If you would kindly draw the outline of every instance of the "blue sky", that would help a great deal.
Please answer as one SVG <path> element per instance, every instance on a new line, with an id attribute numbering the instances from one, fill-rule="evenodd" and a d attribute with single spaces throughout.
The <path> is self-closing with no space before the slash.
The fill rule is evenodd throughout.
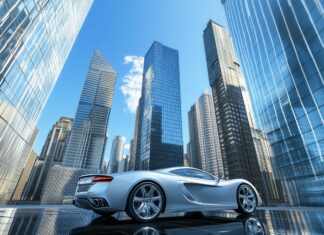
<path id="1" fill-rule="evenodd" d="M 135 115 L 130 108 L 135 99 L 126 99 L 121 87 L 132 89 L 132 79 L 138 80 L 140 76 L 140 57 L 144 56 L 154 40 L 158 41 L 179 51 L 182 107 L 182 118 L 184 146 L 189 142 L 188 131 L 187 112 L 205 89 L 209 89 L 203 42 L 203 31 L 210 18 L 227 27 L 223 8 L 219 0 L 105 0 L 95 0 L 57 82 L 55 87 L 45 107 L 38 123 L 39 133 L 34 146 L 37 153 L 40 153 L 48 133 L 53 124 L 62 116 L 74 117 L 91 57 L 94 49 L 100 49 L 107 60 L 117 71 L 117 80 L 108 129 L 109 140 L 106 150 L 105 158 L 109 158 L 112 139 L 116 135 L 122 135 L 126 137 L 126 143 L 130 143 L 134 130 Z"/>

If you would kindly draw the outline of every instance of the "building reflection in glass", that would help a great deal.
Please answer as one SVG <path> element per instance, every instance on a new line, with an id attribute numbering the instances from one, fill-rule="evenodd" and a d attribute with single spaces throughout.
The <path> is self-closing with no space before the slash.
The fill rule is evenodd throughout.
<path id="1" fill-rule="evenodd" d="M 208 234 L 282 234 L 324 234 L 324 213 L 319 210 L 310 211 L 278 210 L 259 210 L 254 216 L 241 216 L 235 213 L 229 212 L 210 212 L 205 214 L 199 213 L 177 214 L 165 215 L 153 223 L 139 223 L 131 220 L 123 213 L 118 213 L 113 216 L 107 217 L 101 217 L 92 212 L 69 206 L 58 208 L 48 206 L 44 208 L 34 209 L 25 208 L 15 209 L 8 209 L 2 208 L 0 211 L 0 233 L 5 235 L 10 234 L 80 234 L 182 234 L 195 234 L 199 235 Z"/>

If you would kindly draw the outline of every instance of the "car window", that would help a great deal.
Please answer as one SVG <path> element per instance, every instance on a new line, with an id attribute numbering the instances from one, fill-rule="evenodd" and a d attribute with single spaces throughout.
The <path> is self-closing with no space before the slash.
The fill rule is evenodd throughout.
<path id="1" fill-rule="evenodd" d="M 214 177 L 208 174 L 198 170 L 190 169 L 177 169 L 170 172 L 181 176 L 197 178 L 201 179 L 214 180 Z"/>

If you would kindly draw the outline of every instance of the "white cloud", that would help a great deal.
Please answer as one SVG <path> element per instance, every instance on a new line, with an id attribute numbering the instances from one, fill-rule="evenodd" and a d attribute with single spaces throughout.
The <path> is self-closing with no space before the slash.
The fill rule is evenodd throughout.
<path id="1" fill-rule="evenodd" d="M 137 108 L 139 99 L 141 95 L 142 81 L 142 77 L 144 61 L 144 57 L 138 56 L 131 56 L 129 55 L 124 57 L 124 64 L 128 64 L 131 63 L 132 65 L 131 69 L 128 72 L 124 77 L 123 80 L 123 85 L 121 86 L 121 90 L 126 99 L 127 110 L 132 113 L 135 113 Z"/>
<path id="2" fill-rule="evenodd" d="M 130 148 L 130 144 L 125 144 L 124 147 L 125 150 L 129 150 Z"/>

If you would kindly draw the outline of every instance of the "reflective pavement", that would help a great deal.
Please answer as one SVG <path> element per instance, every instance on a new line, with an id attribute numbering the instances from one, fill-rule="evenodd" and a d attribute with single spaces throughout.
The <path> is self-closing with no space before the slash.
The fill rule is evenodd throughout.
<path id="1" fill-rule="evenodd" d="M 6 207 L 0 207 L 0 234 L 39 234 L 43 235 L 52 234 L 71 234 L 75 235 L 88 234 L 126 234 L 147 235 L 170 234 L 174 235 L 178 234 L 191 235 L 218 234 L 310 234 L 324 234 L 324 210 L 318 209 L 280 209 L 267 208 L 259 210 L 254 216 L 247 217 L 239 215 L 233 212 L 225 212 L 178 214 L 171 214 L 165 215 L 156 222 L 143 224 L 131 220 L 122 212 L 110 217 L 105 217 L 99 216 L 92 212 L 67 205 L 68 206 L 18 206 L 14 208 Z"/>

